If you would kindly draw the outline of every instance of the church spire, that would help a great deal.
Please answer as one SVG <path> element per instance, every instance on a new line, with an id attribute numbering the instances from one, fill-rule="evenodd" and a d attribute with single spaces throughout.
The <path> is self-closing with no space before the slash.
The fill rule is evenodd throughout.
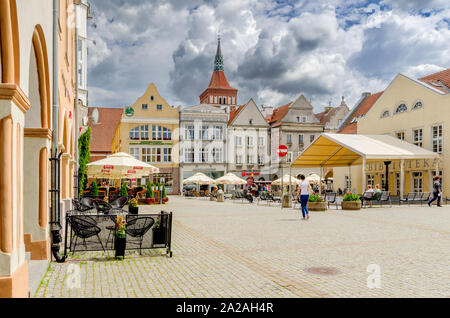
<path id="1" fill-rule="evenodd" d="M 224 67 L 223 58 L 221 50 L 220 41 L 221 41 L 220 34 L 218 36 L 218 43 L 217 50 L 214 63 L 214 71 L 224 71 Z"/>

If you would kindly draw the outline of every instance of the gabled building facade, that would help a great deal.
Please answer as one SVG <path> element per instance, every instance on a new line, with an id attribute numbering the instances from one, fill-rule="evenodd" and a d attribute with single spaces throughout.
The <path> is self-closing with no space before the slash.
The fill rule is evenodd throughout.
<path id="1" fill-rule="evenodd" d="M 324 112 L 319 113 L 315 115 L 322 125 L 324 125 L 325 132 L 334 133 L 338 131 L 339 127 L 343 122 L 343 121 L 349 112 L 349 109 L 346 103 L 345 104 L 344 96 L 342 96 L 341 104 L 336 107 L 326 107 Z"/>
<path id="2" fill-rule="evenodd" d="M 179 162 L 179 115 L 180 107 L 175 108 L 168 104 L 166 100 L 160 95 L 154 83 L 151 83 L 148 87 L 143 95 L 132 105 L 124 108 L 120 122 L 115 132 L 114 138 L 111 145 L 112 153 L 125 152 L 160 169 L 160 173 L 151 175 L 150 180 L 154 183 L 165 183 L 166 187 L 166 193 L 171 194 L 178 194 L 180 189 Z M 147 180 L 133 180 L 133 183 L 140 184 L 147 182 Z"/>
<path id="3" fill-rule="evenodd" d="M 248 103 L 237 108 L 232 108 L 228 125 L 228 155 L 227 159 L 228 165 L 228 172 L 231 172 L 244 179 L 251 178 L 255 181 L 270 181 L 270 126 L 265 119 L 259 108 L 251 98 Z"/>
<path id="4" fill-rule="evenodd" d="M 271 126 L 271 151 L 272 173 L 272 180 L 281 177 L 281 174 L 287 174 L 288 172 L 286 167 L 308 146 L 324 131 L 324 125 L 320 123 L 319 119 L 313 114 L 313 107 L 303 94 L 296 101 L 275 109 L 271 115 L 267 117 L 268 122 Z M 298 176 L 299 174 L 320 173 L 320 169 L 316 168 L 308 169 L 292 169 L 292 176 Z M 288 155 L 280 161 L 277 150 L 280 145 L 286 145 L 288 148 Z"/>
<path id="5" fill-rule="evenodd" d="M 181 110 L 180 115 L 180 175 L 181 179 L 185 179 L 199 172 L 203 173 L 214 179 L 221 177 L 226 173 L 227 139 L 227 127 L 228 115 L 225 110 L 213 105 L 207 104 L 202 104 L 194 106 L 188 107 Z M 183 184 L 180 184 L 181 189 Z"/>

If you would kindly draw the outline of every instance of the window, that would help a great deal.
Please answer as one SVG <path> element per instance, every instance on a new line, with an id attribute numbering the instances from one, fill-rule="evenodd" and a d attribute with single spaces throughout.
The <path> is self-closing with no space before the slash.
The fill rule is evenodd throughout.
<path id="1" fill-rule="evenodd" d="M 161 156 L 162 152 L 162 148 L 150 148 L 151 150 L 151 162 L 156 163 L 161 162 L 162 160 Z"/>
<path id="2" fill-rule="evenodd" d="M 253 137 L 251 136 L 247 136 L 247 146 L 253 146 Z"/>
<path id="3" fill-rule="evenodd" d="M 438 153 L 442 153 L 443 143 L 443 124 L 439 125 L 432 126 L 432 151 Z"/>
<path id="4" fill-rule="evenodd" d="M 151 96 L 150 100 L 151 99 L 152 102 L 154 100 L 154 96 Z"/>
<path id="5" fill-rule="evenodd" d="M 413 175 L 413 184 L 414 192 L 423 192 L 423 176 L 422 172 L 414 172 Z"/>
<path id="6" fill-rule="evenodd" d="M 381 188 L 384 189 L 386 188 L 386 176 L 383 172 L 381 175 L 380 173 L 380 178 Z"/>
<path id="7" fill-rule="evenodd" d="M 367 174 L 367 185 L 371 185 L 373 189 L 374 185 L 374 176 L 373 174 L 369 174 L 368 176 Z"/>
<path id="8" fill-rule="evenodd" d="M 301 134 L 297 137 L 299 137 L 299 146 L 302 147 L 303 147 L 304 143 L 304 136 L 305 135 Z"/>
<path id="9" fill-rule="evenodd" d="M 253 125 L 253 119 L 249 119 L 249 125 Z"/>
<path id="10" fill-rule="evenodd" d="M 296 117 L 296 122 L 299 123 L 300 123 L 300 117 Z"/>
<path id="11" fill-rule="evenodd" d="M 137 127 L 131 130 L 130 131 L 130 139 L 133 140 L 139 140 L 139 127 Z"/>
<path id="12" fill-rule="evenodd" d="M 352 184 L 351 181 L 350 177 L 347 175 L 345 175 L 345 190 L 350 191 L 351 191 Z"/>
<path id="13" fill-rule="evenodd" d="M 287 162 L 290 163 L 292 162 L 292 152 L 288 152 L 287 157 Z"/>
<path id="14" fill-rule="evenodd" d="M 423 129 L 414 129 L 413 132 L 413 144 L 420 147 L 423 147 Z"/>
<path id="15" fill-rule="evenodd" d="M 194 161 L 194 149 L 192 148 L 185 148 L 184 153 L 184 161 L 187 163 L 193 163 Z"/>
<path id="16" fill-rule="evenodd" d="M 420 101 L 419 101 L 413 106 L 413 110 L 423 108 L 423 103 Z"/>
<path id="17" fill-rule="evenodd" d="M 258 165 L 264 165 L 264 155 L 259 154 L 258 157 Z"/>
<path id="18" fill-rule="evenodd" d="M 147 110 L 148 108 L 148 104 L 142 104 L 142 108 L 143 110 Z"/>
<path id="19" fill-rule="evenodd" d="M 315 139 L 315 135 L 310 135 L 310 142 L 313 143 Z"/>
<path id="20" fill-rule="evenodd" d="M 242 165 L 242 155 L 236 155 L 236 164 L 238 165 Z"/>
<path id="21" fill-rule="evenodd" d="M 242 137 L 240 136 L 235 136 L 235 142 L 236 146 L 242 146 Z"/>
<path id="22" fill-rule="evenodd" d="M 162 111 L 162 105 L 160 104 L 159 103 L 156 107 L 157 110 Z"/>
<path id="23" fill-rule="evenodd" d="M 148 162 L 146 163 L 151 162 L 151 148 L 143 148 L 142 151 L 142 161 L 146 162 Z"/>
<path id="24" fill-rule="evenodd" d="M 222 140 L 222 127 L 220 126 L 214 126 L 213 135 L 213 140 Z"/>
<path id="25" fill-rule="evenodd" d="M 160 126 L 152 125 L 152 140 L 161 140 L 162 138 L 162 127 Z"/>
<path id="26" fill-rule="evenodd" d="M 208 134 L 209 126 L 201 126 L 201 130 L 200 137 L 201 135 L 201 140 L 208 140 Z"/>
<path id="27" fill-rule="evenodd" d="M 397 108 L 395 112 L 395 114 L 404 113 L 402 112 L 407 112 L 408 109 L 407 108 L 406 104 L 402 103 L 403 104 L 400 104 Z"/>
<path id="28" fill-rule="evenodd" d="M 208 162 L 208 150 L 206 148 L 202 148 L 201 150 L 200 157 L 200 162 L 204 163 Z"/>
<path id="29" fill-rule="evenodd" d="M 163 148 L 163 161 L 164 163 L 168 163 L 172 162 L 172 148 Z"/>
<path id="30" fill-rule="evenodd" d="M 396 135 L 397 138 L 401 140 L 405 140 L 405 132 L 397 132 Z"/>
<path id="31" fill-rule="evenodd" d="M 385 110 L 380 117 L 383 118 L 389 117 L 390 115 L 390 114 L 389 110 Z"/>
<path id="32" fill-rule="evenodd" d="M 287 144 L 292 144 L 292 135 L 291 134 L 287 134 Z"/>
<path id="33" fill-rule="evenodd" d="M 188 140 L 194 140 L 194 127 L 193 125 L 189 125 L 185 127 L 185 139 Z"/>
<path id="34" fill-rule="evenodd" d="M 130 148 L 130 155 L 134 157 L 134 158 L 138 160 L 140 159 L 139 156 L 139 148 L 131 147 Z"/>
<path id="35" fill-rule="evenodd" d="M 307 118 L 308 117 L 304 116 L 302 118 L 302 123 L 306 123 L 307 122 Z"/>
<path id="36" fill-rule="evenodd" d="M 253 155 L 247 155 L 247 163 L 248 165 L 252 165 L 254 164 L 254 160 Z"/>
<path id="37" fill-rule="evenodd" d="M 163 140 L 172 140 L 172 133 L 170 129 L 164 127 L 163 130 Z"/>
<path id="38" fill-rule="evenodd" d="M 265 138 L 263 137 L 258 137 L 258 146 L 260 147 L 264 147 L 265 143 Z"/>
<path id="39" fill-rule="evenodd" d="M 395 173 L 395 193 L 398 195 L 400 195 L 400 183 L 401 179 L 400 177 L 400 173 Z"/>
<path id="40" fill-rule="evenodd" d="M 222 156 L 223 152 L 221 148 L 213 148 L 213 150 L 212 154 L 214 162 L 219 163 L 223 162 L 222 161 Z"/>

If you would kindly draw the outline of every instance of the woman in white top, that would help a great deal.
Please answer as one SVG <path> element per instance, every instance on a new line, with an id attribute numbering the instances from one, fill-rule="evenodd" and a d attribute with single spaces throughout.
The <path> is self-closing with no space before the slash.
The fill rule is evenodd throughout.
<path id="1" fill-rule="evenodd" d="M 300 175 L 300 182 L 298 187 L 297 196 L 297 200 L 298 200 L 300 196 L 300 201 L 302 210 L 303 220 L 308 219 L 309 219 L 309 212 L 307 206 L 307 204 L 309 200 L 309 195 L 311 187 L 309 183 L 310 182 L 305 181 L 305 177 L 304 175 Z"/>

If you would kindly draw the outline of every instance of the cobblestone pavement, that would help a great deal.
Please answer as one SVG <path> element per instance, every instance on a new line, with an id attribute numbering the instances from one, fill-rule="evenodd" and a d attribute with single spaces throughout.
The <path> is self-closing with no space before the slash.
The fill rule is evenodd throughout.
<path id="1" fill-rule="evenodd" d="M 165 250 L 152 250 L 143 252 L 143 256 L 131 251 L 122 262 L 113 259 L 113 252 L 78 253 L 63 264 L 52 263 L 34 297 L 450 297 L 450 205 L 442 208 L 414 207 L 370 208 L 359 211 L 330 210 L 326 212 L 312 212 L 310 221 L 301 221 L 298 210 L 245 203 L 220 203 L 199 199 L 171 197 L 170 202 L 164 209 L 174 211 L 173 246 L 173 258 L 165 257 Z M 374 263 L 380 268 L 380 288 L 368 288 L 368 283 L 375 282 L 367 268 Z M 317 274 L 310 270 L 317 267 L 328 269 L 326 273 Z M 155 207 L 140 207 L 147 212 L 156 212 Z"/>

